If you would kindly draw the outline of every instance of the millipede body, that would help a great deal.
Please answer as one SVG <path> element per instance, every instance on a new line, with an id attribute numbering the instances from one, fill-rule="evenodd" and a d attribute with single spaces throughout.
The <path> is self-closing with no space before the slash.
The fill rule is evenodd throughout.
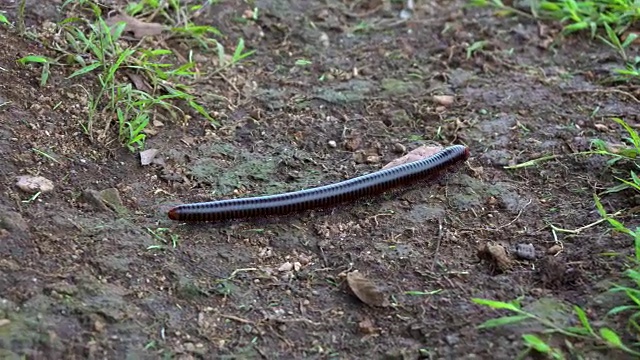
<path id="1" fill-rule="evenodd" d="M 467 160 L 469 156 L 469 151 L 467 147 L 460 145 L 455 145 L 443 149 L 433 155 L 423 159 L 382 170 L 333 184 L 292 192 L 273 195 L 187 204 L 180 205 L 169 210 L 168 215 L 170 219 L 180 221 L 218 221 L 243 218 L 262 217 L 292 213 L 316 208 L 327 207 L 369 196 L 376 195 L 392 189 L 408 185 L 423 180 L 427 180 L 435 178 L 454 166 Z"/>

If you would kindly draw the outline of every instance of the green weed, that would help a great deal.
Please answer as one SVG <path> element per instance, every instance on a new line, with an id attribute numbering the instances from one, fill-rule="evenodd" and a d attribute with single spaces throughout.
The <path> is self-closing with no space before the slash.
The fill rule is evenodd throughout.
<path id="1" fill-rule="evenodd" d="M 151 245 L 147 247 L 147 250 L 164 250 L 170 245 L 173 249 L 177 248 L 179 241 L 179 235 L 171 233 L 171 229 L 167 228 L 158 228 L 154 230 L 147 228 L 147 230 L 152 236 L 159 244 Z"/>
<path id="2" fill-rule="evenodd" d="M 25 65 L 33 63 L 38 64 L 42 64 L 41 77 L 40 82 L 40 86 L 45 87 L 50 75 L 50 65 L 56 63 L 49 58 L 42 56 L 30 55 L 17 60 L 19 64 Z"/>
<path id="3" fill-rule="evenodd" d="M 506 310 L 515 315 L 505 316 L 488 320 L 479 326 L 479 328 L 492 328 L 500 326 L 516 324 L 525 321 L 535 321 L 541 324 L 548 330 L 543 333 L 547 335 L 558 334 L 563 335 L 569 338 L 584 340 L 593 340 L 596 344 L 606 346 L 610 348 L 622 351 L 634 356 L 640 356 L 640 352 L 624 344 L 615 330 L 605 326 L 596 327 L 591 323 L 583 309 L 578 306 L 573 306 L 573 314 L 578 320 L 579 325 L 573 326 L 569 326 L 559 325 L 551 319 L 533 314 L 527 311 L 523 310 L 519 299 L 506 302 L 485 299 L 475 298 L 471 300 L 477 304 L 500 310 Z M 544 353 L 554 359 L 565 359 L 564 355 L 562 351 L 549 345 L 546 341 L 534 334 L 524 334 L 522 338 L 524 343 L 529 347 L 527 351 L 534 350 Z"/>
<path id="4" fill-rule="evenodd" d="M 11 26 L 11 24 L 7 18 L 2 11 L 1 13 L 0 11 L 0 24 L 7 25 L 7 26 Z"/>
<path id="5" fill-rule="evenodd" d="M 625 68 L 616 70 L 616 81 L 640 80 L 640 57 L 629 58 L 627 51 L 637 40 L 638 34 L 634 32 L 627 32 L 640 18 L 640 3 L 636 0 L 559 0 L 531 1 L 529 13 L 505 4 L 502 0 L 469 0 L 470 6 L 490 7 L 496 9 L 501 16 L 512 14 L 537 19 L 559 21 L 563 26 L 563 32 L 567 34 L 584 31 L 588 31 L 592 38 L 598 38 L 616 51 L 625 63 Z M 604 36 L 600 33 L 604 29 Z"/>
<path id="6" fill-rule="evenodd" d="M 626 329 L 627 333 L 631 335 L 640 333 L 640 325 L 637 321 L 640 317 L 640 227 L 632 229 L 616 219 L 624 211 L 619 211 L 612 215 L 606 212 L 599 196 L 622 191 L 633 191 L 640 192 L 640 178 L 637 174 L 637 169 L 640 165 L 640 135 L 634 128 L 620 118 L 613 118 L 614 122 L 623 128 L 626 133 L 621 144 L 611 144 L 599 139 L 593 139 L 592 144 L 593 150 L 577 155 L 596 155 L 608 157 L 607 165 L 614 167 L 630 163 L 635 170 L 628 170 L 628 176 L 614 176 L 621 183 L 608 189 L 598 195 L 594 194 L 594 203 L 602 219 L 581 229 L 606 221 L 614 231 L 628 235 L 633 240 L 634 256 L 625 261 L 627 268 L 623 274 L 628 282 L 624 284 L 615 283 L 608 291 L 622 293 L 626 295 L 627 302 L 618 305 L 609 310 L 605 317 L 599 324 L 605 324 L 608 317 L 625 313 L 629 314 Z M 515 314 L 495 319 L 490 319 L 479 327 L 487 328 L 515 323 L 526 320 L 534 320 L 540 322 L 549 330 L 544 333 L 560 334 L 572 338 L 589 339 L 598 344 L 636 356 L 640 356 L 640 349 L 637 344 L 630 345 L 622 342 L 620 334 L 609 327 L 602 325 L 596 329 L 589 321 L 583 309 L 577 306 L 573 307 L 573 312 L 579 321 L 580 326 L 574 327 L 562 327 L 548 320 L 522 310 L 519 300 L 504 302 L 482 299 L 472 299 L 475 303 L 497 309 L 507 310 Z M 525 334 L 522 339 L 528 348 L 544 353 L 554 359 L 565 359 L 561 350 L 552 348 L 541 338 L 531 334 Z"/>
<path id="7" fill-rule="evenodd" d="M 41 86 L 46 86 L 52 65 L 70 66 L 76 69 L 67 78 L 91 77 L 97 80 L 97 92 L 87 91 L 89 101 L 88 118 L 81 126 L 86 135 L 93 139 L 97 133 L 99 139 L 106 139 L 113 122 L 117 123 L 117 131 L 120 142 L 132 151 L 143 149 L 146 138 L 145 131 L 152 119 L 167 115 L 174 119 L 183 119 L 188 117 L 179 106 L 181 102 L 215 126 L 219 125 L 193 94 L 189 85 L 200 75 L 190 52 L 187 61 L 177 65 L 183 57 L 166 48 L 149 48 L 148 42 L 142 41 L 135 44 L 123 37 L 127 25 L 124 21 L 109 25 L 103 17 L 100 6 L 89 0 L 66 0 L 61 7 L 70 7 L 74 13 L 83 14 L 64 19 L 58 25 L 63 41 L 53 42 L 50 47 L 61 55 L 53 60 L 36 54 L 19 60 L 23 65 L 36 64 L 42 66 Z M 127 15 L 158 19 L 162 21 L 163 25 L 157 23 L 153 26 L 165 26 L 170 36 L 185 42 L 194 42 L 207 50 L 213 45 L 220 59 L 220 66 L 212 75 L 226 69 L 253 54 L 253 51 L 246 51 L 244 41 L 240 39 L 232 55 L 227 55 L 224 46 L 213 37 L 222 35 L 215 27 L 195 25 L 191 20 L 203 5 L 189 5 L 177 0 L 162 1 L 154 0 L 145 0 L 136 2 L 129 2 L 126 8 Z M 96 127 L 98 123 L 102 125 L 100 129 Z"/>

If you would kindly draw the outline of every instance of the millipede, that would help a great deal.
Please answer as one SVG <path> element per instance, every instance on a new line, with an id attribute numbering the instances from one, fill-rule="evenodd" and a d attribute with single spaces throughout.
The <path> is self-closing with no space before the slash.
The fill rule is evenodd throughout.
<path id="1" fill-rule="evenodd" d="M 179 205 L 169 210 L 168 216 L 171 220 L 191 222 L 220 221 L 247 218 L 265 217 L 300 212 L 311 209 L 329 207 L 366 197 L 380 194 L 384 192 L 421 181 L 433 179 L 468 159 L 470 154 L 468 147 L 461 145 L 454 145 L 445 148 L 430 156 L 423 159 L 331 184 L 297 191 L 273 195 L 212 201 Z"/>

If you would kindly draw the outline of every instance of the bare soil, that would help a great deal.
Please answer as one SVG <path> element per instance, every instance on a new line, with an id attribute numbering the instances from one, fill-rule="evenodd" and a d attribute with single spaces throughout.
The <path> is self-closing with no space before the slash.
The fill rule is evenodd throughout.
<path id="1" fill-rule="evenodd" d="M 473 297 L 507 300 L 518 298 L 532 311 L 570 323 L 557 309 L 577 303 L 595 320 L 605 313 L 613 298 L 600 295 L 623 268 L 623 260 L 602 253 L 632 254 L 630 240 L 601 224 L 574 233 L 552 232 L 550 225 L 576 230 L 599 219 L 592 195 L 616 183 L 604 159 L 568 155 L 586 149 L 593 137 L 618 142 L 622 134 L 607 118 L 616 115 L 635 125 L 639 120 L 638 88 L 602 83 L 618 61 L 608 47 L 578 36 L 563 38 L 554 26 L 524 19 L 496 18 L 489 10 L 465 9 L 461 1 L 420 1 L 410 20 L 400 22 L 401 3 L 386 8 L 375 2 L 259 0 L 254 4 L 230 0 L 212 6 L 198 21 L 220 28 L 230 49 L 241 36 L 256 53 L 239 65 L 207 78 L 207 70 L 215 69 L 215 55 L 193 49 L 204 76 L 194 85 L 196 94 L 222 126 L 215 128 L 197 114 L 181 123 L 160 118 L 164 126 L 153 127 L 145 147 L 158 149 L 162 163 L 141 167 L 139 157 L 112 140 L 85 136 L 80 125 L 86 120 L 86 91 L 96 86 L 91 78 L 67 79 L 69 69 L 55 66 L 48 86 L 39 87 L 40 67 L 19 65 L 15 60 L 30 54 L 48 54 L 46 49 L 0 26 L 0 320 L 0 359 L 150 358 L 363 358 L 514 359 L 523 349 L 519 334 L 540 329 L 533 324 L 486 331 L 476 326 L 500 313 L 471 303 Z M 386 196 L 334 208 L 257 221 L 216 224 L 178 224 L 166 218 L 166 209 L 173 204 L 289 191 L 334 182 L 380 169 L 385 164 L 422 144 L 466 144 L 473 154 L 466 165 L 444 179 Z M 386 289 L 391 306 L 374 308 L 363 303 L 346 287 L 345 273 L 356 270 Z M 511 268 L 503 269 L 477 255 L 488 243 L 508 248 L 531 243 L 536 252 L 533 260 L 511 258 Z M 63 20 L 56 1 L 40 1 L 28 5 L 28 25 L 43 30 L 45 22 Z M 54 182 L 55 189 L 34 199 L 14 186 L 18 175 L 40 175 Z M 637 198 L 625 192 L 603 198 L 608 210 L 637 207 Z M 124 205 L 116 212 L 101 203 L 97 192 L 115 188 Z M 561 155 L 536 166 L 513 170 L 503 168 L 545 155 Z M 590 343 L 573 344 L 590 358 L 606 358 L 610 355 L 590 351 Z M 259 8 L 258 21 L 237 21 L 255 6 Z M 482 50 L 469 55 L 466 47 L 478 41 L 487 41 Z M 0 8 L 13 17 L 16 4 L 0 0 Z M 443 106 L 433 96 L 452 95 L 455 103 Z M 563 249 L 557 256 L 547 255 L 548 248 L 561 244 Z M 630 216 L 619 219 L 635 228 L 638 220 Z M 187 57 L 188 47 L 169 43 Z M 310 59 L 309 66 L 295 66 L 298 59 Z M 54 162 L 33 149 L 50 154 Z"/>

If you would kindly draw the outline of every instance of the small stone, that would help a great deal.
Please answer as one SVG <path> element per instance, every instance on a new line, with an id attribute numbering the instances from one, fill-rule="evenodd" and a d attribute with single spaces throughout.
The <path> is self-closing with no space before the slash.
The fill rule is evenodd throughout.
<path id="1" fill-rule="evenodd" d="M 300 271 L 302 266 L 300 262 L 294 262 L 293 264 L 293 268 L 296 272 Z"/>
<path id="2" fill-rule="evenodd" d="M 336 141 L 332 140 L 331 139 L 328 143 L 328 146 L 332 148 L 336 148 L 337 146 L 337 145 Z"/>
<path id="3" fill-rule="evenodd" d="M 102 212 L 108 212 L 109 208 L 105 205 L 102 199 L 100 192 L 92 189 L 86 189 L 83 193 L 83 197 L 84 201 L 92 206 L 96 210 Z"/>
<path id="4" fill-rule="evenodd" d="M 300 264 L 305 265 L 309 264 L 311 260 L 309 257 L 303 254 L 301 254 L 298 258 Z"/>
<path id="5" fill-rule="evenodd" d="M 555 256 L 563 250 L 563 246 L 557 244 L 552 246 L 548 249 L 547 250 L 547 254 Z"/>
<path id="6" fill-rule="evenodd" d="M 380 156 L 374 155 L 370 155 L 366 157 L 365 161 L 369 164 L 375 164 L 379 163 L 381 159 Z"/>
<path id="7" fill-rule="evenodd" d="M 109 188 L 101 191 L 100 194 L 102 200 L 108 207 L 112 208 L 115 212 L 121 213 L 126 210 L 119 194 L 118 190 L 114 188 Z"/>
<path id="8" fill-rule="evenodd" d="M 102 332 L 103 331 L 105 327 L 105 323 L 100 320 L 96 320 L 94 323 L 94 330 L 98 332 Z"/>
<path id="9" fill-rule="evenodd" d="M 148 149 L 141 152 L 140 153 L 140 157 L 141 165 L 144 166 L 150 165 L 153 161 L 156 156 L 159 152 L 159 150 L 157 149 Z"/>
<path id="10" fill-rule="evenodd" d="M 361 321 L 358 323 L 358 330 L 362 333 L 367 335 L 376 333 L 377 330 L 373 323 L 370 319 L 366 319 Z"/>
<path id="11" fill-rule="evenodd" d="M 287 272 L 292 270 L 293 268 L 293 264 L 289 262 L 285 262 L 285 263 L 281 265 L 278 269 L 278 271 L 283 272 Z"/>
<path id="12" fill-rule="evenodd" d="M 446 334 L 445 339 L 448 345 L 453 346 L 459 343 L 460 339 L 458 335 L 447 335 Z"/>
<path id="13" fill-rule="evenodd" d="M 448 106 L 454 103 L 454 97 L 450 95 L 435 95 L 434 94 L 433 99 L 437 104 L 444 106 Z"/>
<path id="14" fill-rule="evenodd" d="M 350 151 L 354 151 L 361 147 L 362 139 L 359 137 L 355 136 L 350 138 L 346 140 L 344 145 L 346 150 Z"/>
<path id="15" fill-rule="evenodd" d="M 523 259 L 529 260 L 533 260 L 536 258 L 535 249 L 533 245 L 529 243 L 530 244 L 517 244 L 515 247 L 515 255 Z"/>
<path id="16" fill-rule="evenodd" d="M 50 284 L 45 285 L 45 289 L 50 291 L 54 291 L 60 294 L 69 295 L 69 296 L 73 296 L 78 293 L 77 292 L 77 287 L 65 281 L 60 281 L 62 282 L 58 282 Z"/>
<path id="17" fill-rule="evenodd" d="M 52 181 L 45 178 L 41 176 L 35 176 L 25 175 L 23 176 L 18 176 L 16 184 L 18 188 L 25 192 L 34 194 L 38 192 L 45 193 L 52 191 L 54 189 L 54 185 Z"/>
<path id="18" fill-rule="evenodd" d="M 398 153 L 402 154 L 406 152 L 406 148 L 403 144 L 399 143 L 395 143 L 393 146 L 393 151 L 396 153 Z"/>
<path id="19" fill-rule="evenodd" d="M 353 158 L 356 163 L 359 164 L 364 163 L 366 160 L 365 154 L 362 152 L 357 152 L 353 154 Z"/>
<path id="20" fill-rule="evenodd" d="M 10 324 L 12 322 L 8 319 L 0 319 L 0 327 L 2 327 Z"/>
<path id="21" fill-rule="evenodd" d="M 10 211 L 0 211 L 0 228 L 4 229 L 11 233 L 27 232 L 28 228 L 28 224 L 20 214 L 16 212 Z"/>
<path id="22" fill-rule="evenodd" d="M 320 35 L 319 40 L 323 47 L 328 48 L 329 48 L 330 44 L 330 40 L 328 35 L 324 32 L 323 31 Z"/>

